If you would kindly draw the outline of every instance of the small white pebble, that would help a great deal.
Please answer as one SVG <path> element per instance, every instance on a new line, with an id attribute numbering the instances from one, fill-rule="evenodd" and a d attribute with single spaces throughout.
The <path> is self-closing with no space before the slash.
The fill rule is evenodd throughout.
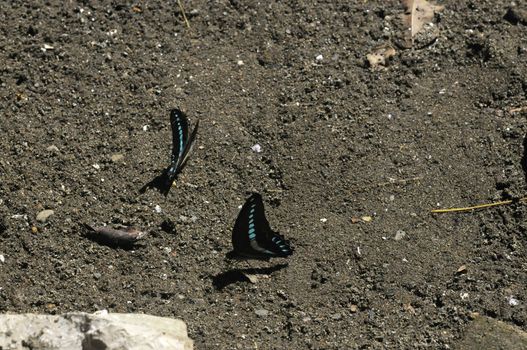
<path id="1" fill-rule="evenodd" d="M 91 166 L 97 170 L 101 169 L 100 168 L 100 165 L 96 163 Z"/>
<path id="2" fill-rule="evenodd" d="M 327 222 L 328 219 L 326 218 L 322 218 L 319 220 L 323 223 Z"/>
<path id="3" fill-rule="evenodd" d="M 510 306 L 515 306 L 519 305 L 519 301 L 513 296 L 509 296 L 511 297 L 508 297 L 508 302 Z"/>
<path id="4" fill-rule="evenodd" d="M 237 63 L 238 66 L 243 66 L 244 64 L 245 63 L 241 60 L 238 60 Z"/>
<path id="5" fill-rule="evenodd" d="M 468 299 L 469 295 L 469 293 L 465 293 L 467 292 L 463 293 L 460 293 L 460 297 L 463 301 L 464 300 Z"/>
<path id="6" fill-rule="evenodd" d="M 154 210 L 156 213 L 160 213 L 162 212 L 162 208 L 158 205 L 156 205 L 154 209 Z"/>
<path id="7" fill-rule="evenodd" d="M 148 132 L 149 126 L 150 125 L 144 125 L 142 128 L 142 130 L 146 132 L 147 130 Z"/>
<path id="8" fill-rule="evenodd" d="M 11 218 L 16 219 L 23 219 L 27 220 L 27 215 L 19 214 L 15 214 L 11 216 Z"/>
<path id="9" fill-rule="evenodd" d="M 323 59 L 323 55 L 319 54 L 320 55 L 317 55 L 315 59 L 317 60 L 315 61 L 322 61 Z"/>
<path id="10" fill-rule="evenodd" d="M 2 256 L 0 253 L 0 262 L 3 263 L 5 262 L 5 258 L 3 254 Z"/>
<path id="11" fill-rule="evenodd" d="M 252 151 L 257 152 L 255 153 L 260 153 L 262 150 L 261 146 L 259 144 L 255 144 L 255 145 L 251 147 Z"/>
<path id="12" fill-rule="evenodd" d="M 397 241 L 399 241 L 403 239 L 406 235 L 406 232 L 403 230 L 398 230 L 395 235 L 394 239 Z"/>
<path id="13" fill-rule="evenodd" d="M 40 49 L 44 52 L 48 50 L 53 50 L 54 48 L 54 47 L 48 44 L 44 44 L 42 48 Z"/>

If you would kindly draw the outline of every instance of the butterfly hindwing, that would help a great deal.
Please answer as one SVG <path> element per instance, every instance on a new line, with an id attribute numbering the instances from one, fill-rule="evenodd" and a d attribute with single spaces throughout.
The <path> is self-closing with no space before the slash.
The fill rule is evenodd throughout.
<path id="1" fill-rule="evenodd" d="M 292 254 L 293 250 L 282 236 L 272 230 L 265 216 L 263 201 L 261 195 L 254 193 L 247 199 L 238 216 L 235 223 L 232 234 L 232 241 L 234 252 L 241 256 L 253 258 L 286 257 Z"/>
<path id="2" fill-rule="evenodd" d="M 188 158 L 192 152 L 194 146 L 199 125 L 199 120 L 198 120 L 192 132 L 186 142 L 184 149 L 177 167 L 178 168 L 177 173 L 181 172 L 186 164 Z"/>

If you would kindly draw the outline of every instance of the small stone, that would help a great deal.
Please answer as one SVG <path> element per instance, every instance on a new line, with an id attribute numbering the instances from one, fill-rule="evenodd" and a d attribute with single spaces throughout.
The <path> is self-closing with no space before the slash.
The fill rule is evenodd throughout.
<path id="1" fill-rule="evenodd" d="M 361 219 L 363 222 L 370 222 L 372 221 L 372 217 L 370 216 L 362 216 Z"/>
<path id="2" fill-rule="evenodd" d="M 343 317 L 342 316 L 340 313 L 336 313 L 332 315 L 331 314 L 331 318 L 334 320 L 339 320 Z"/>
<path id="3" fill-rule="evenodd" d="M 58 147 L 54 145 L 51 145 L 45 149 L 48 151 L 51 152 L 57 152 L 59 151 Z"/>
<path id="4" fill-rule="evenodd" d="M 457 269 L 456 274 L 463 274 L 467 272 L 467 267 L 464 265 L 462 265 Z"/>
<path id="5" fill-rule="evenodd" d="M 2 256 L 0 253 L 0 263 L 4 263 L 5 262 L 5 258 L 3 254 Z"/>
<path id="6" fill-rule="evenodd" d="M 474 320 L 475 319 L 479 317 L 480 315 L 480 313 L 476 312 L 470 312 L 468 315 L 470 319 Z"/>
<path id="7" fill-rule="evenodd" d="M 258 144 L 256 144 L 251 147 L 252 151 L 257 152 L 255 153 L 260 153 L 262 150 L 261 146 Z"/>
<path id="8" fill-rule="evenodd" d="M 112 162 L 116 163 L 117 162 L 121 161 L 124 157 L 124 155 L 122 154 L 113 154 L 111 157 Z"/>
<path id="9" fill-rule="evenodd" d="M 394 239 L 397 241 L 399 241 L 403 239 L 405 237 L 406 233 L 406 232 L 402 230 L 398 230 L 395 235 Z"/>
<path id="10" fill-rule="evenodd" d="M 142 128 L 142 130 L 146 132 L 147 130 L 148 132 L 149 126 L 150 125 L 144 125 Z"/>
<path id="11" fill-rule="evenodd" d="M 93 276 L 96 280 L 100 279 L 102 275 L 100 274 L 102 273 L 96 272 L 93 274 Z"/>
<path id="12" fill-rule="evenodd" d="M 191 223 L 195 223 L 197 221 L 197 217 L 194 215 L 193 215 L 190 217 L 182 215 L 180 215 L 179 218 L 179 222 L 187 224 Z"/>
<path id="13" fill-rule="evenodd" d="M 268 316 L 269 312 L 268 310 L 264 309 L 259 309 L 254 311 L 257 316 L 264 317 Z"/>
<path id="14" fill-rule="evenodd" d="M 238 66 L 243 66 L 244 64 L 245 63 L 241 60 L 238 60 L 237 63 Z"/>
<path id="15" fill-rule="evenodd" d="M 93 164 L 92 167 L 97 170 L 100 170 L 100 165 L 96 163 L 97 164 Z"/>
<path id="16" fill-rule="evenodd" d="M 320 55 L 317 55 L 315 59 L 317 60 L 315 61 L 322 61 L 323 59 L 323 55 L 319 54 Z"/>
<path id="17" fill-rule="evenodd" d="M 514 307 L 515 306 L 519 305 L 519 301 L 513 296 L 509 296 L 511 297 L 508 297 L 508 301 L 509 305 Z"/>
<path id="18" fill-rule="evenodd" d="M 41 48 L 42 51 L 45 52 L 48 50 L 53 50 L 54 48 L 54 47 L 48 44 L 44 44 Z"/>
<path id="19" fill-rule="evenodd" d="M 355 313 L 358 311 L 358 306 L 354 304 L 353 304 L 351 305 L 350 306 L 350 312 Z"/>
<path id="20" fill-rule="evenodd" d="M 327 222 L 328 219 L 326 218 L 322 218 L 319 220 L 323 223 Z"/>
<path id="21" fill-rule="evenodd" d="M 157 204 L 154 208 L 154 210 L 156 213 L 160 213 L 162 212 L 162 208 L 158 205 Z"/>
<path id="22" fill-rule="evenodd" d="M 42 222 L 46 222 L 49 217 L 55 213 L 53 212 L 55 211 L 47 209 L 49 210 L 44 210 L 38 213 L 36 219 L 37 221 Z"/>
<path id="23" fill-rule="evenodd" d="M 31 228 L 31 232 L 34 234 L 38 233 L 38 228 L 36 226 L 32 226 Z"/>
<path id="24" fill-rule="evenodd" d="M 250 274 L 244 273 L 242 271 L 242 273 L 247 279 L 250 283 L 255 284 L 258 282 L 258 276 L 254 274 Z"/>

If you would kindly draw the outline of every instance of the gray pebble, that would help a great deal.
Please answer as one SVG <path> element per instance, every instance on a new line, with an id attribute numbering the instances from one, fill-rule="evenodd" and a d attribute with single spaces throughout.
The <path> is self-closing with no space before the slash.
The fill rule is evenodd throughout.
<path id="1" fill-rule="evenodd" d="M 36 217 L 36 220 L 40 222 L 46 222 L 49 217 L 54 214 L 54 211 L 49 209 L 45 210 L 44 210 L 38 213 Z"/>
<path id="2" fill-rule="evenodd" d="M 397 241 L 399 241 L 403 239 L 405 237 L 406 233 L 406 232 L 402 230 L 398 230 L 395 235 L 394 239 Z"/>
<path id="3" fill-rule="evenodd" d="M 255 310 L 256 315 L 261 316 L 259 317 L 264 317 L 268 316 L 269 312 L 268 310 L 264 309 L 257 309 L 259 310 Z"/>

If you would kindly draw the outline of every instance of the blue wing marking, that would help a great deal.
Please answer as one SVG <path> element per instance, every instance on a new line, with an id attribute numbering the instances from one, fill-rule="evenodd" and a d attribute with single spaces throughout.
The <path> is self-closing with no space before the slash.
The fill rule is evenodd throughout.
<path id="1" fill-rule="evenodd" d="M 179 156 L 180 158 L 183 152 L 183 131 L 181 125 L 180 119 L 178 117 L 177 121 L 179 136 Z"/>

